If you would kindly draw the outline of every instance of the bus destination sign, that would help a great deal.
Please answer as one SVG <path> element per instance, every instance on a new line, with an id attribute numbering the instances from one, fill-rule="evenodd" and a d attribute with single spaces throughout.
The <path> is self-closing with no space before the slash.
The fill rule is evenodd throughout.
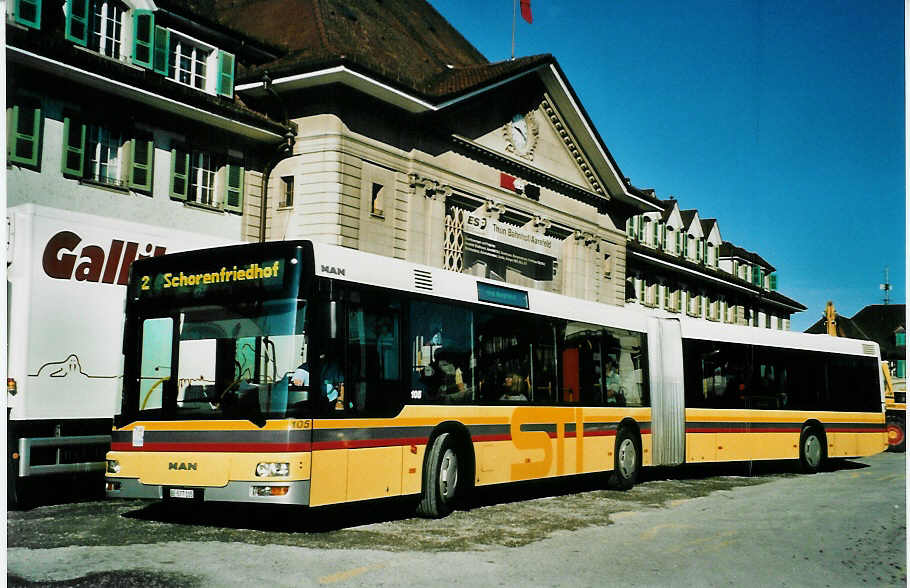
<path id="1" fill-rule="evenodd" d="M 240 264 L 216 266 L 195 271 L 191 270 L 174 268 L 138 276 L 135 294 L 137 298 L 160 297 L 195 297 L 202 293 L 231 292 L 242 290 L 280 287 L 284 284 L 285 260 L 276 260 L 259 263 Z"/>

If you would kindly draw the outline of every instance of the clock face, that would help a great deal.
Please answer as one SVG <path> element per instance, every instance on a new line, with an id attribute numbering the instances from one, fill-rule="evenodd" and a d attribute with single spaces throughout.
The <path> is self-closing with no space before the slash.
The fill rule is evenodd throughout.
<path id="1" fill-rule="evenodd" d="M 522 152 L 526 151 L 529 145 L 528 126 L 526 118 L 520 114 L 515 114 L 512 119 L 509 127 L 511 140 L 513 145 L 517 151 Z"/>

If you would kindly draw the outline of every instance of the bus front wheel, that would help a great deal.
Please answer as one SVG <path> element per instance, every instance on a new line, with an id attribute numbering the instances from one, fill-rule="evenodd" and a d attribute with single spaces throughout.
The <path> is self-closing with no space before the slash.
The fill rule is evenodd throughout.
<path id="1" fill-rule="evenodd" d="M 428 517 L 437 518 L 443 517 L 449 514 L 460 497 L 462 480 L 460 460 L 454 436 L 450 433 L 441 433 L 433 442 L 424 460 L 423 481 L 421 497 L 417 510 L 418 514 Z"/>
<path id="2" fill-rule="evenodd" d="M 812 474 L 816 473 L 822 468 L 826 455 L 826 449 L 824 436 L 819 432 L 817 428 L 809 426 L 803 429 L 800 439 L 800 450 L 799 459 L 802 471 Z"/>
<path id="3" fill-rule="evenodd" d="M 641 457 L 640 446 L 635 435 L 629 432 L 628 428 L 622 427 L 617 431 L 615 443 L 614 458 L 613 482 L 619 489 L 627 490 L 633 487 L 636 482 L 641 465 Z"/>

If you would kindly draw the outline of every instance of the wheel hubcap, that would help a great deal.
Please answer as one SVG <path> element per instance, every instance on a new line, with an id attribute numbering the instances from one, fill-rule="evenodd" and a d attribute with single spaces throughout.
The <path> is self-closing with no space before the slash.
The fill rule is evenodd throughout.
<path id="1" fill-rule="evenodd" d="M 457 485 L 458 467 L 457 456 L 453 450 L 447 449 L 443 456 L 440 466 L 439 486 L 440 494 L 447 502 L 454 497 Z"/>
<path id="2" fill-rule="evenodd" d="M 810 435 L 805 439 L 804 449 L 805 457 L 807 462 L 810 466 L 815 467 L 820 463 L 821 455 L 821 446 L 818 438 L 814 435 Z"/>
<path id="3" fill-rule="evenodd" d="M 635 445 L 632 440 L 627 438 L 622 441 L 619 448 L 618 457 L 620 473 L 625 478 L 630 478 L 635 471 L 637 458 Z"/>
<path id="4" fill-rule="evenodd" d="M 898 425 L 889 423 L 887 427 L 888 439 L 890 445 L 894 446 L 898 445 L 903 442 L 904 438 L 904 433 L 902 428 Z"/>

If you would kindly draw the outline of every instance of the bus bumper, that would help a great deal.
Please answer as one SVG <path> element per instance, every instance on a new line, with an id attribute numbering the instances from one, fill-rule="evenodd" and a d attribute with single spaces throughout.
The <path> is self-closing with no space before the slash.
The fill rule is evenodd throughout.
<path id="1" fill-rule="evenodd" d="M 144 484 L 140 480 L 132 478 L 106 477 L 106 497 L 113 498 L 150 499 L 190 502 L 194 501 L 213 502 L 243 502 L 263 504 L 277 504 L 309 506 L 310 480 L 268 483 L 264 482 L 233 481 L 222 487 L 182 487 Z M 268 493 L 278 488 L 284 494 L 274 495 Z"/>

